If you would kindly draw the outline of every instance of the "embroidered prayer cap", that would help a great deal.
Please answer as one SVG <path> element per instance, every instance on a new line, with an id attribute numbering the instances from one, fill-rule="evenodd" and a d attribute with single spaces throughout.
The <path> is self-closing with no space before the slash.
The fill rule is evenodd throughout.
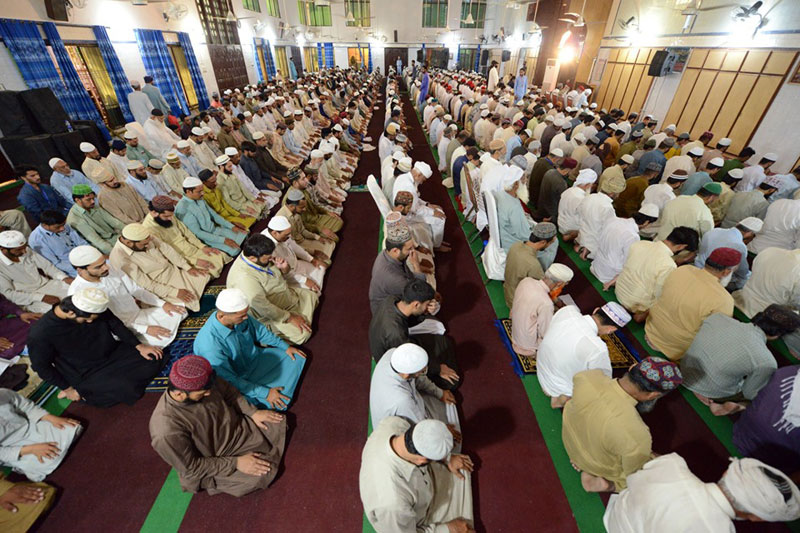
<path id="1" fill-rule="evenodd" d="M 128 140 L 136 139 L 138 135 L 134 132 L 130 130 L 126 130 L 124 134 L 123 135 L 124 138 Z"/>
<path id="2" fill-rule="evenodd" d="M 576 168 L 577 166 L 577 162 L 574 158 L 567 157 L 562 161 L 561 165 L 563 168 L 572 169 Z"/>
<path id="3" fill-rule="evenodd" d="M 204 129 L 200 127 L 193 127 L 191 131 L 192 134 L 196 136 L 200 136 L 204 135 Z"/>
<path id="4" fill-rule="evenodd" d="M 303 192 L 295 188 L 291 188 L 287 193 L 286 197 L 288 201 L 296 203 L 304 199 Z"/>
<path id="5" fill-rule="evenodd" d="M 298 168 L 297 168 L 290 170 L 287 176 L 290 181 L 294 181 L 301 178 L 302 176 L 301 170 Z"/>
<path id="6" fill-rule="evenodd" d="M 633 164 L 635 160 L 634 159 L 632 155 L 628 154 L 624 154 L 620 159 L 624 162 L 628 164 Z"/>
<path id="7" fill-rule="evenodd" d="M 215 303 L 216 308 L 224 313 L 234 313 L 242 311 L 249 307 L 250 303 L 246 295 L 241 289 L 235 288 L 227 288 L 220 292 Z"/>
<path id="8" fill-rule="evenodd" d="M 425 178 L 430 178 L 432 174 L 432 168 L 426 163 L 422 161 L 418 161 L 413 165 L 415 169 L 422 173 Z"/>
<path id="9" fill-rule="evenodd" d="M 426 350 L 418 345 L 413 343 L 405 343 L 391 350 L 390 358 L 391 366 L 396 372 L 404 374 L 413 374 L 422 370 L 428 365 L 428 356 Z"/>
<path id="10" fill-rule="evenodd" d="M 743 178 L 743 169 L 739 168 L 735 168 L 730 170 L 729 170 L 727 175 L 731 178 L 737 180 L 739 180 Z"/>
<path id="11" fill-rule="evenodd" d="M 544 274 L 549 278 L 557 282 L 566 283 L 573 279 L 574 273 L 571 268 L 566 265 L 559 263 L 553 263 Z"/>
<path id="12" fill-rule="evenodd" d="M 77 184 L 72 186 L 72 196 L 85 196 L 94 192 L 88 184 Z"/>
<path id="13" fill-rule="evenodd" d="M 631 320 L 631 316 L 623 306 L 616 302 L 608 302 L 600 309 L 620 328 L 624 327 Z"/>
<path id="14" fill-rule="evenodd" d="M 77 290 L 70 298 L 75 307 L 84 312 L 92 314 L 99 314 L 104 312 L 108 307 L 109 299 L 105 292 L 101 289 L 89 287 Z"/>
<path id="15" fill-rule="evenodd" d="M 694 147 L 689 150 L 688 154 L 691 156 L 700 157 L 702 157 L 704 153 L 704 149 L 700 147 Z"/>
<path id="16" fill-rule="evenodd" d="M 683 181 L 688 179 L 688 173 L 686 170 L 682 169 L 677 169 L 667 178 L 670 178 L 676 180 Z"/>
<path id="17" fill-rule="evenodd" d="M 753 514 L 766 521 L 773 522 L 787 522 L 800 518 L 800 491 L 795 483 L 781 471 L 753 458 L 731 458 L 731 462 L 719 483 L 729 492 L 735 503 L 738 511 Z"/>
<path id="18" fill-rule="evenodd" d="M 707 166 L 711 167 L 712 166 L 718 168 L 722 167 L 724 165 L 724 161 L 723 158 L 719 157 L 715 157 L 710 160 L 707 164 Z"/>
<path id="19" fill-rule="evenodd" d="M 176 143 L 176 147 L 179 149 L 182 149 L 190 147 L 190 144 L 188 140 L 181 140 Z"/>
<path id="20" fill-rule="evenodd" d="M 438 420 L 427 419 L 418 423 L 413 427 L 412 440 L 414 446 L 420 455 L 432 461 L 439 461 L 444 459 L 451 453 L 453 446 L 453 437 L 450 431 L 444 423 Z"/>
<path id="21" fill-rule="evenodd" d="M 226 155 L 230 157 L 232 157 L 238 154 L 238 150 L 234 147 L 227 147 L 224 151 L 224 155 Z"/>
<path id="22" fill-rule="evenodd" d="M 225 165 L 230 161 L 230 157 L 225 154 L 223 154 L 219 156 L 214 160 L 215 165 L 220 166 Z"/>
<path id="23" fill-rule="evenodd" d="M 198 177 L 188 176 L 183 180 L 182 184 L 182 188 L 187 189 L 192 189 L 197 187 L 203 185 L 203 183 Z"/>
<path id="24" fill-rule="evenodd" d="M 720 247 L 713 250 L 711 254 L 708 256 L 707 261 L 723 267 L 730 268 L 739 265 L 742 257 L 741 252 L 735 249 L 727 247 Z"/>
<path id="25" fill-rule="evenodd" d="M 596 182 L 598 177 L 596 171 L 586 168 L 588 169 L 582 169 L 578 174 L 575 181 L 574 185 L 582 185 Z"/>
<path id="26" fill-rule="evenodd" d="M 721 194 L 722 190 L 720 183 L 714 182 L 704 184 L 703 189 L 712 194 L 717 196 Z"/>
<path id="27" fill-rule="evenodd" d="M 505 147 L 505 143 L 500 139 L 493 139 L 489 144 L 489 151 L 492 152 L 499 150 L 500 150 Z"/>
<path id="28" fill-rule="evenodd" d="M 155 210 L 160 213 L 166 211 L 174 211 L 175 207 L 175 201 L 171 198 L 165 195 L 157 195 L 152 198 L 150 202 Z"/>
<path id="29" fill-rule="evenodd" d="M 760 219 L 754 216 L 750 216 L 738 222 L 737 226 L 741 226 L 757 234 L 762 228 L 764 222 Z"/>
<path id="30" fill-rule="evenodd" d="M 730 138 L 723 138 L 719 140 L 717 144 L 724 147 L 727 147 L 731 145 L 732 141 Z"/>
<path id="31" fill-rule="evenodd" d="M 193 354 L 189 354 L 177 360 L 173 364 L 169 374 L 169 381 L 171 385 L 180 390 L 187 392 L 193 392 L 205 389 L 213 372 L 211 365 L 205 358 Z"/>
<path id="32" fill-rule="evenodd" d="M 640 213 L 646 216 L 654 218 L 658 218 L 659 214 L 659 208 L 656 204 L 650 203 L 644 203 L 638 211 Z"/>
<path id="33" fill-rule="evenodd" d="M 137 160 L 128 160 L 126 167 L 129 170 L 133 170 L 141 168 L 143 168 L 143 166 L 140 160 L 136 159 Z"/>
<path id="34" fill-rule="evenodd" d="M 79 146 L 80 150 L 84 153 L 88 153 L 92 152 L 96 150 L 96 148 L 92 143 L 86 142 L 81 142 Z"/>
<path id="35" fill-rule="evenodd" d="M 150 167 L 156 169 L 162 169 L 164 165 L 164 163 L 158 159 L 150 159 L 148 162 L 148 167 Z"/>
<path id="36" fill-rule="evenodd" d="M 620 193 L 625 190 L 626 186 L 626 181 L 624 177 L 620 176 L 612 176 L 603 180 L 602 184 L 600 186 L 600 191 L 604 193 L 611 194 L 616 194 Z"/>
<path id="37" fill-rule="evenodd" d="M 290 228 L 291 224 L 285 216 L 278 215 L 271 218 L 268 224 L 268 228 L 272 230 L 279 231 L 284 231 Z"/>
<path id="38" fill-rule="evenodd" d="M 26 244 L 26 239 L 24 235 L 20 232 L 15 230 L 7 230 L 0 233 L 0 247 L 9 249 L 13 248 L 17 248 L 22 246 Z"/>
<path id="39" fill-rule="evenodd" d="M 75 268 L 84 267 L 97 261 L 104 255 L 94 247 L 89 245 L 81 245 L 74 248 L 70 251 L 68 257 L 70 262 Z"/>
<path id="40" fill-rule="evenodd" d="M 257 131 L 252 134 L 253 141 L 254 140 L 258 140 L 264 138 L 264 133 L 260 132 L 261 131 Z"/>
<path id="41" fill-rule="evenodd" d="M 555 225 L 549 222 L 540 222 L 535 225 L 532 229 L 532 237 L 542 240 L 549 240 L 556 236 L 557 230 Z"/>
<path id="42" fill-rule="evenodd" d="M 635 365 L 630 371 L 637 373 L 647 380 L 655 388 L 663 392 L 668 392 L 677 388 L 682 382 L 682 375 L 678 366 L 676 363 L 657 357 L 647 357 Z"/>
<path id="43" fill-rule="evenodd" d="M 402 217 L 395 221 L 391 221 L 387 218 L 385 225 L 386 233 L 386 240 L 393 243 L 404 243 L 410 240 L 412 237 L 410 230 L 405 220 Z"/>
<path id="44" fill-rule="evenodd" d="M 125 226 L 122 231 L 122 236 L 126 239 L 133 241 L 140 241 L 144 240 L 149 236 L 149 232 L 146 227 L 139 223 L 132 223 Z"/>

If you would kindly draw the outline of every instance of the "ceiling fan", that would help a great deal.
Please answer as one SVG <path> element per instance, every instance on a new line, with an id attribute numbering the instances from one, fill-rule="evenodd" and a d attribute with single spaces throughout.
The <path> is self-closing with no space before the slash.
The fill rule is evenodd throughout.
<path id="1" fill-rule="evenodd" d="M 632 16 L 625 20 L 620 19 L 617 21 L 620 29 L 624 31 L 631 30 L 639 31 L 639 25 L 636 16 Z"/>

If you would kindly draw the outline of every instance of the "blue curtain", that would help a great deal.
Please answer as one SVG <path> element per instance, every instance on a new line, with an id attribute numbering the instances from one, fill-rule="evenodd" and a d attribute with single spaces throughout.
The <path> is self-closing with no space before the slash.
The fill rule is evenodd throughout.
<path id="1" fill-rule="evenodd" d="M 333 43 L 324 43 L 325 63 L 326 68 L 334 68 L 334 58 Z"/>
<path id="2" fill-rule="evenodd" d="M 323 54 L 322 43 L 317 43 L 317 54 L 318 66 L 321 71 L 324 67 L 324 63 Z"/>
<path id="3" fill-rule="evenodd" d="M 182 32 L 178 32 L 179 43 L 185 55 L 200 110 L 208 109 L 210 105 L 206 86 L 190 40 L 188 33 Z M 257 65 L 259 63 L 256 57 Z"/>
<path id="4" fill-rule="evenodd" d="M 262 45 L 264 53 L 265 62 L 267 71 L 267 75 L 269 79 L 274 78 L 276 74 L 276 69 L 269 41 L 262 41 Z"/>
<path id="5" fill-rule="evenodd" d="M 254 37 L 253 42 L 254 59 L 257 70 L 259 82 L 265 81 L 264 74 L 262 70 L 260 60 L 258 54 L 258 44 Z"/>
<path id="6" fill-rule="evenodd" d="M 62 103 L 67 111 L 73 118 L 92 121 L 96 123 L 107 140 L 112 139 L 102 118 L 82 83 L 54 23 L 44 22 L 43 27 L 57 61 L 66 90 Z"/>
<path id="7" fill-rule="evenodd" d="M 368 54 L 368 72 L 372 73 L 373 69 L 373 59 L 372 55 L 371 46 L 368 42 L 367 44 Z"/>
<path id="8" fill-rule="evenodd" d="M 189 109 L 169 51 L 160 30 L 134 29 L 137 42 L 147 75 L 151 76 L 170 107 L 172 114 L 177 116 L 183 113 L 189 114 Z"/>
<path id="9" fill-rule="evenodd" d="M 460 43 L 458 45 L 456 57 L 456 70 L 458 70 L 459 69 L 460 53 L 461 46 Z"/>
<path id="10" fill-rule="evenodd" d="M 92 28 L 98 44 L 100 52 L 115 91 L 120 109 L 127 123 L 135 120 L 129 108 L 127 95 L 132 91 L 129 81 L 123 69 L 116 53 L 111 43 L 107 32 L 105 26 L 93 26 Z"/>
<path id="11" fill-rule="evenodd" d="M 481 50 L 481 46 L 482 45 L 478 44 L 476 52 L 475 59 L 474 71 L 477 72 L 479 71 L 480 61 Z"/>

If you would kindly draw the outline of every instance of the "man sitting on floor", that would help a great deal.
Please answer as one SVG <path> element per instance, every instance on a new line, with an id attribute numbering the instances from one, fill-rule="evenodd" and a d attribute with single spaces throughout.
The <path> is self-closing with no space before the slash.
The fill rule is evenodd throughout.
<path id="1" fill-rule="evenodd" d="M 546 249 L 556 242 L 557 226 L 548 222 L 542 222 L 535 225 L 528 240 L 513 243 L 506 259 L 503 285 L 505 300 L 508 307 L 513 309 L 513 299 L 518 283 L 525 278 L 533 278 L 539 280 L 543 278 L 546 266 L 543 266 L 542 255 Z"/>
<path id="2" fill-rule="evenodd" d="M 234 386 L 253 404 L 276 410 L 286 410 L 291 400 L 305 364 L 305 354 L 284 341 L 255 319 L 247 315 L 250 304 L 244 292 L 236 288 L 222 290 L 216 301 L 217 310 L 202 327 L 194 342 L 194 352 L 208 360 L 221 377 Z"/>
<path id="3" fill-rule="evenodd" d="M 30 530 L 41 516 L 45 514 L 55 500 L 56 492 L 55 488 L 44 483 L 29 483 L 19 482 L 15 483 L 7 480 L 0 473 L 0 527 L 5 531 L 22 532 Z"/>
<path id="4" fill-rule="evenodd" d="M 294 241 L 291 236 L 292 228 L 288 218 L 281 216 L 275 216 L 270 219 L 267 229 L 260 232 L 275 243 L 275 249 L 272 257 L 284 259 L 288 268 L 285 273 L 292 284 L 298 287 L 307 288 L 320 294 L 327 265 L 322 261 L 314 257 Z"/>
<path id="5" fill-rule="evenodd" d="M 177 471 L 182 489 L 193 494 L 205 489 L 210 494 L 226 493 L 239 497 L 256 490 L 266 488 L 278 474 L 278 467 L 284 451 L 286 436 L 286 421 L 284 415 L 271 411 L 257 409 L 228 382 L 216 377 L 208 360 L 196 355 L 188 355 L 176 361 L 170 371 L 168 388 L 159 400 L 151 416 L 149 426 L 152 448 Z"/>
<path id="6" fill-rule="evenodd" d="M 641 470 L 628 476 L 626 489 L 610 498 L 603 520 L 609 533 L 638 533 L 644 531 L 652 533 L 669 533 L 677 531 L 694 531 L 702 524 L 703 531 L 735 531 L 734 520 L 788 522 L 800 518 L 800 491 L 793 481 L 781 471 L 753 458 L 733 459 L 720 480 L 715 483 L 705 483 L 690 471 L 684 459 L 675 452 L 649 460 Z"/>
<path id="7" fill-rule="evenodd" d="M 537 374 L 542 389 L 551 399 L 551 407 L 560 409 L 573 395 L 573 377 L 584 370 L 599 369 L 607 376 L 611 377 L 611 363 L 607 345 L 601 336 L 610 335 L 626 325 L 631 318 L 627 311 L 617 302 L 609 302 L 600 308 L 596 308 L 591 315 L 582 315 L 577 307 L 573 305 L 566 306 L 555 313 L 549 327 L 540 344 L 537 357 Z"/>
<path id="8" fill-rule="evenodd" d="M 49 210 L 41 212 L 40 223 L 32 232 L 28 238 L 29 245 L 36 252 L 49 261 L 57 268 L 74 278 L 76 273 L 69 261 L 68 255 L 71 250 L 78 246 L 88 244 L 79 233 L 66 225 L 66 217 L 62 212 Z"/>
<path id="9" fill-rule="evenodd" d="M 599 369 L 588 370 L 574 375 L 574 397 L 564 406 L 562 440 L 574 468 L 580 471 L 583 488 L 588 492 L 622 491 L 626 487 L 626 477 L 640 469 L 652 456 L 652 438 L 648 427 L 639 414 L 651 412 L 659 398 L 678 387 L 683 379 L 677 364 L 658 358 L 648 357 L 630 368 L 621 379 L 613 379 Z"/>
<path id="10" fill-rule="evenodd" d="M 424 420 L 414 425 L 399 417 L 390 416 L 384 419 L 375 429 L 368 439 L 363 451 L 359 480 L 360 493 L 365 515 L 376 531 L 406 532 L 411 531 L 450 531 L 473 533 L 473 508 L 471 482 L 472 460 L 466 455 L 452 454 L 453 437 L 446 425 L 439 420 Z"/>
<path id="11" fill-rule="evenodd" d="M 283 216 L 288 220 L 292 226 L 292 238 L 302 247 L 312 255 L 330 265 L 330 258 L 335 248 L 336 244 L 333 240 L 310 230 L 306 227 L 301 215 L 307 209 L 307 203 L 302 191 L 294 188 L 289 188 L 284 199 L 284 205 L 277 211 L 276 216 Z"/>
<path id="12" fill-rule="evenodd" d="M 43 380 L 60 388 L 59 397 L 82 402 L 98 407 L 108 407 L 121 403 L 134 404 L 143 394 L 146 387 L 161 370 L 165 362 L 161 349 L 144 344 L 112 313 L 107 311 L 109 298 L 101 289 L 86 288 L 64 299 L 32 326 L 28 339 L 28 344 L 32 368 Z"/>
<path id="13" fill-rule="evenodd" d="M 407 283 L 415 279 L 425 280 L 425 274 L 420 271 L 419 256 L 414 247 L 414 241 L 409 227 L 405 224 L 400 223 L 386 226 L 385 250 L 378 254 L 373 264 L 369 289 L 370 308 L 373 314 L 386 297 L 400 295 Z"/>

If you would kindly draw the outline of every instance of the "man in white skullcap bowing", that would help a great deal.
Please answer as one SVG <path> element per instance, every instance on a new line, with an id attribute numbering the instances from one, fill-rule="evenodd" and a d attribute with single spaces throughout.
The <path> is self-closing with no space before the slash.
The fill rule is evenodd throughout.
<path id="1" fill-rule="evenodd" d="M 420 198 L 418 186 L 432 176 L 432 168 L 426 163 L 418 160 L 408 173 L 402 174 L 395 179 L 392 195 L 392 204 L 398 192 L 403 191 L 411 193 L 414 198 L 408 217 L 415 221 L 423 221 L 431 227 L 434 245 L 437 250 L 448 251 L 443 249 L 450 246 L 443 241 L 445 222 L 445 214 L 442 208 L 436 205 L 426 202 Z"/>
<path id="2" fill-rule="evenodd" d="M 216 312 L 212 314 L 199 332 L 193 346 L 194 353 L 207 359 L 220 376 L 238 389 L 252 404 L 274 410 L 286 410 L 290 404 L 306 361 L 305 354 L 276 335 L 256 319 L 248 315 L 250 301 L 244 292 L 237 288 L 229 288 L 222 291 L 216 298 Z"/>
<path id="3" fill-rule="evenodd" d="M 318 293 L 321 292 L 326 267 L 325 263 L 311 254 L 295 242 L 291 235 L 292 227 L 288 219 L 283 216 L 276 215 L 270 219 L 267 229 L 260 232 L 275 243 L 274 257 L 283 258 L 286 262 L 287 269 L 284 274 L 289 282 L 301 287 L 310 289 Z"/>
<path id="4" fill-rule="evenodd" d="M 134 404 L 142 395 L 146 387 L 161 370 L 165 362 L 161 349 L 144 344 L 112 313 L 108 311 L 108 297 L 101 289 L 85 288 L 62 300 L 32 326 L 27 340 L 32 367 L 43 380 L 60 388 L 59 398 L 67 398 L 72 401 L 82 401 L 97 407 L 108 407 L 121 403 Z"/>
<path id="5" fill-rule="evenodd" d="M 380 422 L 368 439 L 363 450 L 359 481 L 360 494 L 365 514 L 371 525 L 379 532 L 450 531 L 473 533 L 473 508 L 471 482 L 472 461 L 467 455 L 453 454 L 453 436 L 444 422 L 427 419 L 414 425 L 400 417 L 390 416 Z"/>
<path id="6" fill-rule="evenodd" d="M 743 172 L 743 177 L 735 189 L 738 192 L 750 191 L 758 187 L 767 177 L 766 173 L 778 159 L 777 153 L 767 153 L 761 158 L 757 164 L 744 167 Z"/>
<path id="7" fill-rule="evenodd" d="M 578 235 L 581 220 L 579 210 L 581 202 L 590 194 L 593 187 L 598 178 L 597 174 L 594 170 L 586 168 L 587 169 L 580 170 L 572 186 L 563 192 L 558 203 L 558 213 L 557 220 L 558 230 L 566 241 L 574 240 Z"/>
<path id="8" fill-rule="evenodd" d="M 582 315 L 579 308 L 573 305 L 568 305 L 556 312 L 544 337 L 540 343 L 537 358 L 537 373 L 542 390 L 551 398 L 551 407 L 560 409 L 573 395 L 573 378 L 577 373 L 587 370 L 598 369 L 611 378 L 611 363 L 607 345 L 602 339 L 601 335 L 609 335 L 622 328 L 631 320 L 630 314 L 619 303 L 609 302 L 603 306 L 595 309 L 591 315 Z"/>
<path id="9" fill-rule="evenodd" d="M 138 336 L 143 342 L 151 346 L 164 347 L 170 344 L 174 339 L 181 321 L 187 314 L 185 307 L 166 302 L 151 292 L 141 287 L 122 271 L 108 264 L 104 255 L 93 246 L 83 245 L 72 250 L 69 255 L 70 262 L 77 271 L 77 276 L 69 288 L 69 296 L 85 288 L 101 289 L 108 297 L 110 311 Z"/>
<path id="10" fill-rule="evenodd" d="M 501 165 L 491 170 L 489 175 L 499 174 L 500 187 L 495 191 L 486 190 L 483 195 L 493 194 L 495 200 L 500 242 L 501 247 L 508 253 L 510 249 L 516 242 L 527 241 L 531 233 L 531 223 L 525 215 L 522 205 L 517 196 L 518 191 L 520 187 L 523 170 L 514 165 L 510 166 Z"/>
<path id="11" fill-rule="evenodd" d="M 684 459 L 677 452 L 651 459 L 637 472 L 627 475 L 627 488 L 611 496 L 603 520 L 609 533 L 637 533 L 643 531 L 655 533 L 668 533 L 676 531 L 690 531 L 702 524 L 705 531 L 735 531 L 734 520 L 747 520 L 757 522 L 789 522 L 800 518 L 800 491 L 793 481 L 781 471 L 755 459 L 750 458 L 734 459 L 717 483 L 705 483 L 690 471 Z"/>
<path id="12" fill-rule="evenodd" d="M 762 230 L 748 246 L 749 251 L 757 254 L 770 247 L 775 247 L 790 250 L 800 249 L 800 196 L 796 199 L 780 199 L 773 202 L 769 205 L 766 213 Z"/>
<path id="13" fill-rule="evenodd" d="M 21 232 L 14 230 L 0 231 L 0 293 L 16 305 L 32 313 L 45 313 L 62 298 L 67 295 L 68 285 L 73 281 L 72 277 L 58 269 L 44 257 L 28 247 L 27 240 Z"/>

